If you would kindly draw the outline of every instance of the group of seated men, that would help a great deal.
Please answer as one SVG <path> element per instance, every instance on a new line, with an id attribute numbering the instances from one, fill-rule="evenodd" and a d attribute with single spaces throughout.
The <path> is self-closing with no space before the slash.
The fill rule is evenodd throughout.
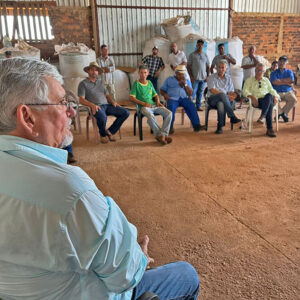
<path id="1" fill-rule="evenodd" d="M 204 40 L 197 40 L 197 48 L 186 60 L 184 52 L 179 50 L 175 42 L 171 44 L 170 64 L 175 74 L 166 79 L 158 91 L 157 79 L 160 73 L 165 67 L 163 60 L 158 55 L 158 46 L 153 46 L 152 55 L 147 55 L 142 59 L 142 63 L 139 67 L 139 79 L 133 83 L 130 93 L 130 100 L 135 103 L 140 111 L 146 118 L 156 140 L 163 145 L 171 143 L 173 139 L 168 135 L 174 133 L 175 112 L 178 107 L 183 107 L 192 124 L 194 131 L 199 131 L 206 128 L 200 124 L 200 119 L 197 110 L 201 110 L 201 99 L 204 87 L 207 83 L 207 102 L 210 107 L 218 110 L 218 120 L 216 134 L 221 134 L 225 125 L 227 115 L 232 124 L 242 121 L 234 114 L 234 103 L 238 95 L 235 91 L 230 73 L 230 64 L 236 64 L 235 60 L 229 53 L 225 54 L 225 44 L 218 44 L 219 54 L 214 58 L 210 68 L 208 57 L 204 51 Z M 250 46 L 248 56 L 243 58 L 242 65 L 244 72 L 244 78 L 242 95 L 246 98 L 250 98 L 253 106 L 260 108 L 262 112 L 257 122 L 264 124 L 266 118 L 267 128 L 266 135 L 270 137 L 276 137 L 272 124 L 272 117 L 273 105 L 279 101 L 287 102 L 282 108 L 279 104 L 279 117 L 283 118 L 284 122 L 289 122 L 288 113 L 296 105 L 297 101 L 293 88 L 294 76 L 291 70 L 286 69 L 287 57 L 282 55 L 278 62 L 278 70 L 275 63 L 268 72 L 270 80 L 264 76 L 264 66 L 260 61 L 260 57 L 255 55 L 256 50 L 255 46 Z M 120 128 L 129 115 L 129 111 L 118 105 L 115 98 L 114 75 L 115 67 L 113 58 L 108 55 L 108 49 L 107 45 L 101 45 L 101 56 L 94 62 L 84 68 L 89 76 L 79 84 L 78 93 L 81 103 L 89 107 L 97 121 L 101 142 L 106 143 L 117 140 L 113 136 Z M 110 127 L 106 129 L 107 116 L 112 115 L 117 117 Z M 161 115 L 164 123 L 160 127 L 154 115 Z M 166 102 L 161 103 L 158 93 L 160 93 Z M 196 97 L 196 105 L 192 100 Z M 214 68 L 218 69 L 214 74 Z"/>

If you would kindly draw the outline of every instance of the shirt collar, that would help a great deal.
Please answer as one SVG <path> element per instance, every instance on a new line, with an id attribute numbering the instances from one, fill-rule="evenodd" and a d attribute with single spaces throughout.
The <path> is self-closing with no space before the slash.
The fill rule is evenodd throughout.
<path id="1" fill-rule="evenodd" d="M 62 149 L 52 147 L 38 143 L 19 137 L 8 135 L 0 135 L 0 151 L 6 152 L 13 151 L 24 151 L 35 155 L 41 157 L 45 157 L 58 163 L 67 163 L 67 151 Z"/>

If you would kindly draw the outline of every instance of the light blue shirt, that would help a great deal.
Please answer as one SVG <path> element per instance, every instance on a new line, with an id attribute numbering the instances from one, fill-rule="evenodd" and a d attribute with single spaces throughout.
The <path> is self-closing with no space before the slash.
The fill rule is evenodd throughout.
<path id="1" fill-rule="evenodd" d="M 171 76 L 166 79 L 161 87 L 162 90 L 166 92 L 169 96 L 171 100 L 179 101 L 179 98 L 187 98 L 188 96 L 185 90 L 185 88 L 180 86 L 178 80 L 174 77 L 176 76 Z M 186 79 L 186 83 L 192 90 L 192 86 L 190 80 Z"/>
<path id="2" fill-rule="evenodd" d="M 88 300 L 95 299 L 131 299 L 133 287 L 142 279 L 147 263 L 147 259 L 137 242 L 137 229 L 129 223 L 113 199 L 103 196 L 89 176 L 78 167 L 66 165 L 67 151 L 58 149 L 13 136 L 0 135 L 0 284 L 0 298 L 7 299 L 84 299 Z"/>
<path id="3" fill-rule="evenodd" d="M 190 65 L 191 66 L 192 74 L 195 80 L 205 80 L 207 76 L 207 73 L 206 68 L 209 67 L 210 61 L 209 63 L 209 59 L 206 53 L 204 52 L 200 53 L 196 51 L 195 51 L 189 55 L 188 61 L 188 65 Z"/>
<path id="4" fill-rule="evenodd" d="M 225 75 L 223 79 L 219 77 L 218 73 L 213 73 L 215 74 L 211 74 L 208 78 L 207 84 L 208 88 L 208 97 L 212 95 L 211 91 L 209 90 L 213 88 L 218 90 L 226 95 L 227 93 L 231 91 L 234 92 L 234 86 L 230 75 L 226 74 Z"/>

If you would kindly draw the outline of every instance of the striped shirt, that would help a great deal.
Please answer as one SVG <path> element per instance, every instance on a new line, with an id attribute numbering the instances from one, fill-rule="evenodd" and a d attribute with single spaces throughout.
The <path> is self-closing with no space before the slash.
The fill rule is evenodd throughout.
<path id="1" fill-rule="evenodd" d="M 110 71 L 107 73 L 103 72 L 101 75 L 101 79 L 102 83 L 106 85 L 109 84 L 114 84 L 114 78 L 115 64 L 113 58 L 109 56 L 105 59 L 104 57 L 100 56 L 97 60 L 98 65 L 103 68 L 106 67 L 108 67 Z"/>

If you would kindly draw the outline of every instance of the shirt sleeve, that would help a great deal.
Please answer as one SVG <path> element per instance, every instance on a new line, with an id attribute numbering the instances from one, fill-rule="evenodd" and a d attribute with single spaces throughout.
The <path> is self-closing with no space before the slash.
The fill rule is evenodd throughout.
<path id="1" fill-rule="evenodd" d="M 85 87 L 83 82 L 79 82 L 81 83 L 78 85 L 78 96 L 80 97 L 82 97 L 80 96 L 85 97 Z"/>
<path id="2" fill-rule="evenodd" d="M 158 66 L 163 67 L 165 66 L 165 65 L 162 58 L 160 58 L 160 65 Z"/>
<path id="3" fill-rule="evenodd" d="M 166 92 L 168 92 L 168 79 L 170 78 L 167 78 L 163 83 L 161 87 L 162 90 Z"/>
<path id="4" fill-rule="evenodd" d="M 147 263 L 147 258 L 142 251 L 137 241 L 137 231 L 134 225 L 129 223 L 124 215 L 113 199 L 103 196 L 101 191 L 87 191 L 80 199 L 67 217 L 66 222 L 67 232 L 72 251 L 68 254 L 71 267 L 80 273 L 88 271 L 93 271 L 110 292 L 119 294 L 131 289 L 140 281 L 144 273 Z"/>
<path id="5" fill-rule="evenodd" d="M 208 90 L 213 89 L 211 88 L 215 88 L 214 76 L 210 75 L 208 78 L 207 83 Z"/>
<path id="6" fill-rule="evenodd" d="M 215 65 L 216 67 L 216 56 L 215 56 L 212 61 L 212 65 Z"/>
<path id="7" fill-rule="evenodd" d="M 132 96 L 136 98 L 137 96 L 136 97 L 137 91 L 137 81 L 135 81 L 130 91 L 130 96 Z"/>
<path id="8" fill-rule="evenodd" d="M 273 85 L 273 81 L 274 81 L 278 79 L 277 71 L 273 71 L 271 74 L 270 79 L 270 81 Z"/>
<path id="9" fill-rule="evenodd" d="M 248 78 L 245 82 L 242 93 L 244 97 L 247 97 L 252 94 L 251 89 L 251 78 Z"/>
<path id="10" fill-rule="evenodd" d="M 108 57 L 110 58 L 111 66 L 109 67 L 110 71 L 110 72 L 114 72 L 115 70 L 115 66 L 114 59 L 112 57 Z"/>
<path id="11" fill-rule="evenodd" d="M 185 54 L 182 50 L 183 57 L 182 61 L 183 63 L 187 63 L 187 59 Z"/>
<path id="12" fill-rule="evenodd" d="M 143 64 L 147 64 L 148 62 L 148 56 L 144 56 L 146 57 L 142 58 L 142 62 Z"/>
<path id="13" fill-rule="evenodd" d="M 247 57 L 243 57 L 241 66 L 247 65 Z"/>

